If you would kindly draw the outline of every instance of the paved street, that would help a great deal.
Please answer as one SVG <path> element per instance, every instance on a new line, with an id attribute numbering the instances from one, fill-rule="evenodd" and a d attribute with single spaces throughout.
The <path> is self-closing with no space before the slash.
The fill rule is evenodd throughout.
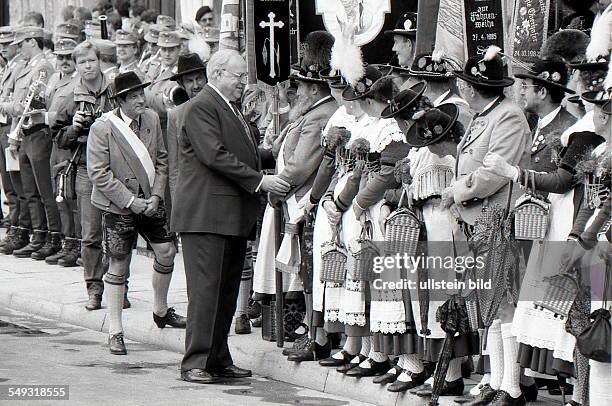
<path id="1" fill-rule="evenodd" d="M 180 380 L 178 367 L 181 355 L 149 345 L 126 341 L 129 352 L 127 356 L 114 356 L 109 354 L 105 347 L 106 334 L 0 308 L 0 385 L 14 384 L 69 385 L 70 401 L 0 401 L 0 404 L 31 405 L 191 405 L 268 405 L 289 404 L 338 406 L 345 405 L 366 405 L 359 402 L 351 401 L 320 392 L 259 377 L 235 381 L 228 381 L 218 385 L 203 385 L 189 384 Z"/>

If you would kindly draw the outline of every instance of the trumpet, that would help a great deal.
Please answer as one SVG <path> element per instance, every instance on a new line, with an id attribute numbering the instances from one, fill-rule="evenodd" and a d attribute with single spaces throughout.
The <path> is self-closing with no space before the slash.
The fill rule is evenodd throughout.
<path id="1" fill-rule="evenodd" d="M 172 109 L 188 101 L 189 100 L 189 96 L 184 88 L 180 86 L 174 86 L 168 93 L 164 92 L 162 96 L 163 102 L 167 110 Z"/>
<path id="2" fill-rule="evenodd" d="M 40 71 L 38 80 L 33 83 L 27 96 L 25 101 L 24 110 L 15 128 L 8 135 L 8 137 L 14 140 L 19 140 L 19 135 L 23 128 L 28 128 L 29 124 L 24 121 L 30 117 L 31 104 L 33 100 L 37 95 L 37 87 L 41 84 L 45 85 L 45 80 L 47 76 L 47 71 Z"/>

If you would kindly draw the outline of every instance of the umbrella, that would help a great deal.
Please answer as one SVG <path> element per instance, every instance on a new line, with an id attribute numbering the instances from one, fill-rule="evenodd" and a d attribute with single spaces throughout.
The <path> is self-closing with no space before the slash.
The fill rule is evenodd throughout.
<path id="1" fill-rule="evenodd" d="M 470 326 L 465 301 L 460 294 L 455 294 L 442 305 L 436 312 L 436 317 L 446 334 L 442 350 L 440 354 L 433 381 L 432 398 L 430 402 L 430 406 L 437 406 L 440 392 L 443 386 L 453 351 L 454 337 L 456 333 L 465 334 L 470 331 Z"/>

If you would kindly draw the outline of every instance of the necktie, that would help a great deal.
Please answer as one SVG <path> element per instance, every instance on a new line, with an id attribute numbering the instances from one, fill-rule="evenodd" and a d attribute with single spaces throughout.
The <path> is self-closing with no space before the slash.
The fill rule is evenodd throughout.
<path id="1" fill-rule="evenodd" d="M 254 145 L 254 142 L 250 134 L 250 129 L 246 121 L 239 110 L 238 109 L 233 103 L 229 103 L 234 113 L 237 117 L 241 123 L 245 132 L 245 134 L 248 139 L 250 143 Z"/>
<path id="2" fill-rule="evenodd" d="M 138 121 L 133 119 L 129 126 L 136 135 L 139 139 L 140 138 L 140 134 Z"/>
<path id="3" fill-rule="evenodd" d="M 540 132 L 541 126 L 541 119 L 538 119 L 538 121 L 536 126 L 534 129 L 532 141 L 532 146 L 537 146 L 537 144 L 539 144 L 538 140 L 538 136 Z"/>

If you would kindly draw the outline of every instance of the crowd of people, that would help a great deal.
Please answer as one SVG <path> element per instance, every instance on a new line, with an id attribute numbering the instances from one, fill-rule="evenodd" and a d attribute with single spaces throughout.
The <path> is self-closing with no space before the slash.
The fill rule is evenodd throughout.
<path id="1" fill-rule="evenodd" d="M 278 105 L 271 102 L 271 89 L 249 83 L 245 55 L 220 46 L 211 8 L 200 8 L 193 23 L 177 24 L 171 16 L 157 15 L 134 2 L 122 8 L 69 9 L 49 40 L 42 15 L 28 12 L 19 26 L 0 27 L 0 50 L 3 60 L 0 111 L 2 142 L 0 173 L 9 208 L 0 253 L 65 266 L 83 265 L 90 311 L 100 310 L 104 291 L 109 314 L 109 351 L 126 355 L 121 314 L 130 304 L 127 294 L 131 256 L 139 233 L 153 252 L 153 320 L 158 327 L 186 328 L 186 350 L 181 366 L 182 380 L 213 384 L 218 377 L 248 377 L 252 372 L 234 366 L 226 340 L 233 320 L 236 334 L 247 334 L 259 326 L 265 339 L 273 339 L 278 273 L 282 274 L 284 340 L 294 344 L 282 351 L 289 362 L 314 362 L 350 377 L 369 377 L 392 392 L 409 392 L 424 397 L 454 396 L 467 405 L 523 405 L 536 400 L 540 387 L 563 395 L 567 406 L 610 404 L 610 343 L 610 158 L 612 74 L 610 68 L 612 5 L 600 0 L 588 25 L 562 27 L 547 38 L 535 64 L 524 64 L 494 45 L 462 62 L 449 57 L 442 46 L 424 54 L 416 54 L 417 13 L 405 12 L 385 35 L 392 39 L 395 63 L 373 64 L 363 60 L 346 23 L 342 37 L 315 30 L 304 37 L 300 62 L 292 66 L 290 81 L 277 85 Z M 184 259 L 189 303 L 187 318 L 176 313 L 166 301 L 180 239 Z M 466 395 L 464 378 L 475 372 L 483 377 Z M 413 261 L 386 261 L 404 255 Z"/>

